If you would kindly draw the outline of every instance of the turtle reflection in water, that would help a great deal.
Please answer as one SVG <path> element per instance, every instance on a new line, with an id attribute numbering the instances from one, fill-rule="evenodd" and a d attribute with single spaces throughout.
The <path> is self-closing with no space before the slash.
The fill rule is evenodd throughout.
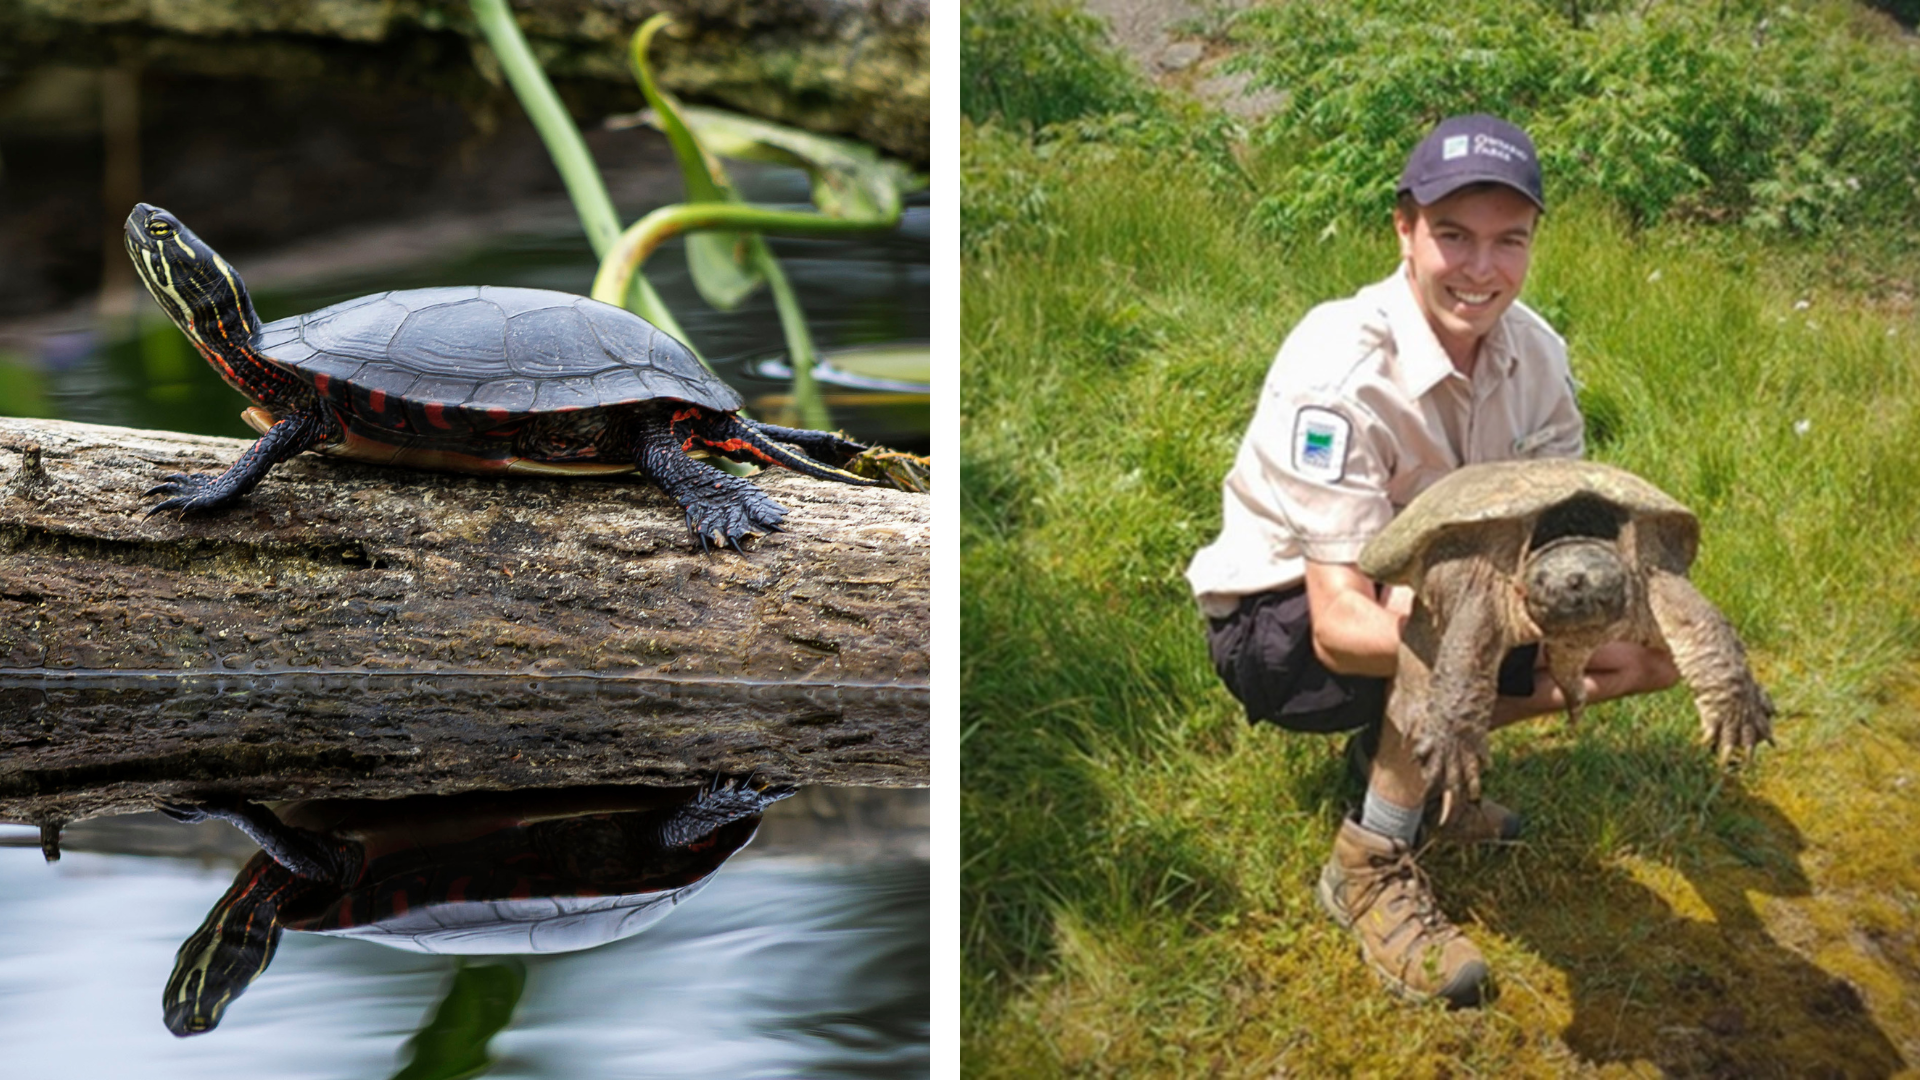
<path id="1" fill-rule="evenodd" d="M 363 938 L 406 950 L 446 954 L 552 953 L 589 948 L 636 934 L 703 887 L 722 863 L 754 837 L 764 808 L 795 790 L 731 779 L 692 789 L 617 788 L 413 798 L 389 801 L 325 800 L 287 804 L 277 811 L 246 802 L 169 803 L 162 810 L 179 821 L 225 820 L 262 845 L 197 931 L 182 945 L 164 995 L 165 1024 L 178 1037 L 213 1030 L 226 1009 L 269 964 L 284 929 Z"/>
<path id="2" fill-rule="evenodd" d="M 257 404 L 242 416 L 262 437 L 222 475 L 173 474 L 146 494 L 170 496 L 149 511 L 205 512 L 229 506 L 262 480 L 273 465 L 309 449 L 362 461 L 468 473 L 637 473 L 654 481 L 683 508 L 689 531 L 704 550 L 710 536 L 737 549 L 743 536 L 779 531 L 786 511 L 750 482 L 687 457 L 695 449 L 749 464 L 781 466 L 817 478 L 870 487 L 880 483 L 837 468 L 870 448 L 833 433 L 771 426 L 740 416 L 740 394 L 711 374 L 687 347 L 631 312 L 584 297 L 548 290 L 470 286 L 388 291 L 262 325 L 241 278 L 222 258 L 166 210 L 141 203 L 125 221 L 125 242 L 133 264 L 154 299 L 226 382 Z"/>

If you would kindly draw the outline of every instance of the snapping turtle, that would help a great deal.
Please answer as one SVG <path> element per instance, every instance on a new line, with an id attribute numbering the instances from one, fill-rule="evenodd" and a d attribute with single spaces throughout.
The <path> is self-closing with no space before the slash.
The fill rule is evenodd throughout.
<path id="1" fill-rule="evenodd" d="M 1771 739 L 1773 705 L 1750 671 L 1743 647 L 1729 622 L 1685 577 L 1698 547 L 1699 523 L 1689 509 L 1641 478 L 1615 467 L 1579 460 L 1549 459 L 1474 464 L 1450 473 L 1417 498 L 1361 552 L 1358 568 L 1377 581 L 1411 585 L 1417 598 L 1404 632 L 1388 718 L 1410 737 L 1427 776 L 1441 787 L 1446 814 L 1459 794 L 1477 801 L 1501 658 L 1510 647 L 1538 641 L 1575 724 L 1584 704 L 1583 672 L 1593 651 L 1606 641 L 1625 640 L 1668 651 L 1693 693 L 1706 744 L 1717 749 L 1722 763 Z"/>

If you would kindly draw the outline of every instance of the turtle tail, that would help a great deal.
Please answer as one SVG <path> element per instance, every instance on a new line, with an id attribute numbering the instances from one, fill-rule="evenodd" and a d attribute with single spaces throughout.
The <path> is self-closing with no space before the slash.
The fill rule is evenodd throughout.
<path id="1" fill-rule="evenodd" d="M 697 444 L 730 459 L 750 464 L 780 466 L 815 478 L 861 486 L 886 486 L 884 481 L 870 479 L 823 462 L 810 454 L 831 453 L 845 460 L 864 452 L 869 447 L 832 433 L 759 424 L 730 413 L 719 413 L 691 406 L 672 413 L 673 434 L 682 442 L 683 449 L 691 450 Z"/>

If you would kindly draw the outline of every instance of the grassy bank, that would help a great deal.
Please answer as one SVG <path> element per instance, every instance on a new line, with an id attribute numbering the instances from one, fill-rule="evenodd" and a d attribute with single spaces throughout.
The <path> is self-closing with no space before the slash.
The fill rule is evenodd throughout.
<path id="1" fill-rule="evenodd" d="M 1491 956 L 1503 993 L 1489 1009 L 1455 1014 L 1400 1005 L 1381 991 L 1349 939 L 1314 908 L 1309 887 L 1349 799 L 1336 741 L 1249 728 L 1211 672 L 1181 569 L 1219 525 L 1219 487 L 1274 349 L 1300 314 L 1390 272 L 1395 255 L 1386 221 L 1292 234 L 1263 227 L 1273 164 L 1128 122 L 1034 139 L 998 123 L 963 134 L 969 239 L 963 281 L 964 1054 L 969 1073 L 1543 1073 L 1590 1065 L 1633 1072 L 1880 1075 L 1920 1056 L 1920 723 L 1908 687 L 1920 647 L 1920 328 L 1895 288 L 1847 289 L 1834 282 L 1883 281 L 1899 267 L 1845 265 L 1845 246 L 1674 216 L 1647 223 L 1600 191 L 1562 199 L 1544 229 L 1526 294 L 1569 338 L 1595 456 L 1639 471 L 1699 511 L 1706 536 L 1695 578 L 1738 624 L 1783 712 L 1779 747 L 1740 777 L 1723 776 L 1691 742 L 1697 722 L 1682 691 L 1597 708 L 1577 738 L 1549 722 L 1496 737 L 1488 792 L 1529 815 L 1529 838 L 1515 850 L 1428 858 L 1443 905 Z"/>

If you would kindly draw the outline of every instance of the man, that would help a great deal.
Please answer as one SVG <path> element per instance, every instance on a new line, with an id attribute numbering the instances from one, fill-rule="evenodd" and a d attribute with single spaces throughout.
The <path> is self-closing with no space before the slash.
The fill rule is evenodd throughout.
<path id="1" fill-rule="evenodd" d="M 1402 587 L 1384 592 L 1354 566 L 1363 546 L 1421 491 L 1460 465 L 1499 459 L 1581 456 L 1584 435 L 1562 338 L 1518 300 L 1545 205 L 1535 145 L 1520 128 L 1488 115 L 1445 119 L 1411 152 L 1401 179 L 1394 221 L 1403 263 L 1388 279 L 1310 311 L 1281 347 L 1224 489 L 1224 524 L 1218 540 L 1195 555 L 1187 574 L 1208 623 L 1215 668 L 1252 718 L 1307 732 L 1355 731 L 1348 760 L 1368 785 L 1361 812 L 1343 822 L 1316 892 L 1325 909 L 1358 937 L 1367 961 L 1403 996 L 1478 1005 L 1487 989 L 1488 969 L 1478 949 L 1441 915 L 1414 860 L 1415 844 L 1430 816 L 1427 785 L 1406 738 L 1381 720 L 1412 595 Z M 1597 651 L 1586 675 L 1589 702 L 1662 688 L 1678 680 L 1669 656 L 1619 641 Z M 1561 697 L 1549 678 L 1536 678 L 1537 648 L 1515 649 L 1503 665 L 1494 726 L 1560 709 Z M 1434 840 L 1467 843 L 1514 838 L 1519 816 L 1485 799 L 1432 830 Z"/>

